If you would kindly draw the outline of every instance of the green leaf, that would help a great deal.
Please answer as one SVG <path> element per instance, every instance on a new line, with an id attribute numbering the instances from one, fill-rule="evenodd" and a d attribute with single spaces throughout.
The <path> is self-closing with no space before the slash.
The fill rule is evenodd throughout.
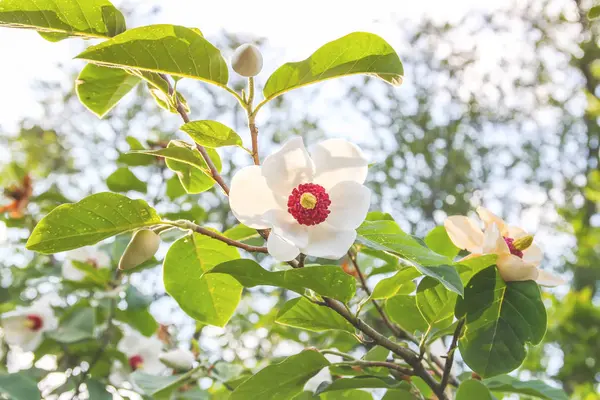
<path id="1" fill-rule="evenodd" d="M 166 193 L 170 200 L 174 200 L 186 194 L 187 193 L 185 189 L 181 183 L 178 176 L 176 174 L 169 178 L 166 182 Z"/>
<path id="2" fill-rule="evenodd" d="M 86 384 L 89 394 L 89 400 L 112 400 L 113 398 L 110 393 L 106 391 L 106 386 L 98 380 L 91 379 L 86 380 Z"/>
<path id="3" fill-rule="evenodd" d="M 268 79 L 263 90 L 264 97 L 269 100 L 274 98 L 288 91 L 314 83 L 333 78 L 357 74 L 363 74 L 374 75 L 393 85 L 401 85 L 403 77 L 403 66 L 398 56 L 392 47 L 380 37 L 374 34 L 363 32 L 355 32 L 328 43 L 320 48 L 308 58 L 299 62 L 286 63 L 275 71 Z"/>
<path id="4" fill-rule="evenodd" d="M 55 253 L 93 244 L 112 236 L 139 228 L 158 224 L 161 220 L 154 209 L 142 200 L 133 200 L 119 194 L 105 192 L 89 196 L 74 204 L 66 204 L 56 207 L 37 224 L 27 242 L 27 249 L 46 254 Z"/>
<path id="5" fill-rule="evenodd" d="M 210 43 L 197 31 L 181 26 L 162 24 L 135 28 L 127 31 L 111 39 L 90 47 L 76 57 L 96 64 L 126 68 L 134 68 L 147 71 L 201 80 L 221 86 L 226 86 L 228 81 L 228 70 L 227 65 L 219 50 Z"/>
<path id="6" fill-rule="evenodd" d="M 391 277 L 383 279 L 379 282 L 378 282 L 373 291 L 371 297 L 374 299 L 386 299 L 401 293 L 405 295 L 412 293 L 416 289 L 416 285 L 412 280 L 421 275 L 415 268 L 404 268 Z"/>
<path id="7" fill-rule="evenodd" d="M 114 317 L 118 320 L 126 323 L 138 331 L 145 336 L 150 337 L 158 330 L 158 324 L 154 318 L 150 313 L 148 309 L 129 309 L 123 310 L 117 309 Z"/>
<path id="8" fill-rule="evenodd" d="M 426 276 L 418 285 L 416 297 L 416 303 L 419 310 L 424 318 L 430 326 L 439 329 L 443 329 L 452 324 L 453 317 L 453 313 L 457 297 L 456 293 L 451 292 L 444 287 L 441 283 L 434 279 Z"/>
<path id="9" fill-rule="evenodd" d="M 438 226 L 431 230 L 426 236 L 424 240 L 426 245 L 432 250 L 439 254 L 441 254 L 451 259 L 453 259 L 459 254 L 460 250 L 450 239 L 444 226 Z"/>
<path id="10" fill-rule="evenodd" d="M 523 381 L 514 377 L 506 375 L 486 379 L 482 382 L 492 391 L 497 392 L 513 393 L 525 395 L 548 400 L 568 400 L 567 394 L 561 389 L 552 387 L 540 380 L 535 380 Z"/>
<path id="11" fill-rule="evenodd" d="M 520 366 L 526 356 L 526 343 L 537 344 L 541 342 L 545 333 L 547 321 L 546 313 L 537 284 L 533 281 L 509 282 L 505 284 L 494 265 L 477 273 L 470 281 L 465 290 L 465 297 L 457 301 L 455 310 L 457 318 L 466 317 L 465 332 L 458 344 L 465 363 L 480 375 L 488 377 L 509 372 Z"/>
<path id="12" fill-rule="evenodd" d="M 394 378 L 375 376 L 359 376 L 357 377 L 337 379 L 329 384 L 324 384 L 320 385 L 316 392 L 316 394 L 324 393 L 333 391 L 366 388 L 404 389 L 410 392 L 411 386 L 408 382 L 395 380 Z"/>
<path id="13" fill-rule="evenodd" d="M 591 20 L 598 19 L 600 16 L 600 5 L 596 5 L 591 8 L 588 13 L 588 18 Z"/>
<path id="14" fill-rule="evenodd" d="M 348 390 L 346 391 L 340 391 L 330 392 L 324 393 L 320 395 L 321 400 L 374 400 L 371 394 L 365 391 L 359 390 Z M 312 400 L 317 399 L 317 397 L 313 397 L 311 393 L 311 397 L 307 397 L 307 400 Z"/>
<path id="15" fill-rule="evenodd" d="M 242 147 L 242 140 L 238 134 L 234 130 L 219 122 L 210 120 L 199 120 L 186 123 L 180 129 L 185 132 L 198 144 L 207 147 L 213 148 L 225 146 L 238 146 Z"/>
<path id="16" fill-rule="evenodd" d="M 276 322 L 280 324 L 308 330 L 315 332 L 330 330 L 340 330 L 354 333 L 354 327 L 341 316 L 334 311 L 326 307 L 315 304 L 303 297 L 299 297 L 286 302 L 277 315 Z"/>
<path id="17" fill-rule="evenodd" d="M 111 278 L 111 270 L 108 268 L 97 268 L 91 264 L 84 262 L 80 262 L 75 260 L 71 260 L 72 265 L 77 269 L 83 272 L 85 275 L 83 282 L 92 282 L 96 284 L 101 286 L 105 286 L 109 282 Z"/>
<path id="18" fill-rule="evenodd" d="M 125 20 L 121 12 L 116 9 L 108 0 L 3 0 L 0 4 L 0 26 L 34 29 L 42 33 L 43 37 L 54 42 L 70 36 L 77 36 L 89 38 L 108 38 L 119 34 L 125 30 Z"/>
<path id="19" fill-rule="evenodd" d="M 11 373 L 13 374 L 0 375 L 0 393 L 6 394 L 12 400 L 32 400 L 41 399 L 41 395 L 37 386 L 37 382 L 32 378 L 24 373 Z"/>
<path id="20" fill-rule="evenodd" d="M 223 262 L 240 258 L 236 248 L 231 247 L 220 241 L 198 234 L 194 233 L 178 240 L 171 246 L 164 260 L 164 282 L 166 291 L 173 297 L 184 311 L 193 318 L 205 323 L 222 327 L 229 321 L 241 298 L 242 287 L 233 277 L 222 274 L 204 274 L 215 266 Z"/>
<path id="21" fill-rule="evenodd" d="M 386 300 L 385 304 L 385 308 L 391 320 L 405 329 L 413 333 L 416 331 L 425 332 L 429 326 L 423 317 L 417 307 L 415 296 L 401 295 L 396 295 Z"/>
<path id="22" fill-rule="evenodd" d="M 153 164 L 155 162 L 155 158 L 149 155 L 132 153 L 120 153 L 117 161 L 130 166 L 145 166 Z M 130 150 L 144 150 L 144 146 L 135 138 L 131 136 L 126 136 L 126 142 L 130 145 Z"/>
<path id="23" fill-rule="evenodd" d="M 229 229 L 224 232 L 224 236 L 234 240 L 242 241 L 258 237 L 260 236 L 256 230 L 248 227 L 242 224 L 239 224 Z"/>
<path id="24" fill-rule="evenodd" d="M 423 245 L 413 237 L 403 232 L 397 224 L 393 221 L 382 220 L 384 221 L 366 221 L 359 227 L 357 231 L 359 235 L 358 241 L 371 249 L 385 251 L 412 262 L 415 268 L 424 275 L 429 276 L 439 281 L 447 288 L 462 296 L 464 290 L 462 282 L 458 273 L 455 268 L 451 266 L 452 260 L 446 256 L 434 252 Z"/>
<path id="25" fill-rule="evenodd" d="M 411 392 L 404 390 L 399 390 L 389 389 L 391 390 L 387 390 L 385 395 L 383 396 L 382 400 L 412 400 L 424 398 L 428 398 L 427 397 L 421 396 L 416 396 Z"/>
<path id="26" fill-rule="evenodd" d="M 61 322 L 59 328 L 48 335 L 57 341 L 63 343 L 75 343 L 86 339 L 90 339 L 94 337 L 94 331 L 96 320 L 95 310 L 92 308 L 87 307 L 76 310 L 65 319 L 65 320 Z"/>
<path id="27" fill-rule="evenodd" d="M 456 266 L 459 271 L 461 279 L 466 285 L 473 275 L 486 268 L 496 264 L 497 256 L 496 254 L 488 254 L 459 261 L 455 263 Z"/>
<path id="28" fill-rule="evenodd" d="M 122 69 L 103 67 L 92 64 L 88 64 L 83 69 L 79 75 L 76 82 L 76 92 L 81 103 L 88 109 L 100 118 L 104 117 L 114 106 L 140 82 L 139 78 Z"/>
<path id="29" fill-rule="evenodd" d="M 221 264 L 212 269 L 209 273 L 220 273 L 230 275 L 245 287 L 252 287 L 260 285 L 266 285 L 280 287 L 303 294 L 307 288 L 314 291 L 319 295 L 333 298 L 346 303 L 354 296 L 356 289 L 356 280 L 341 270 L 339 266 L 334 265 L 322 266 L 309 266 L 302 268 L 271 272 L 264 269 L 255 261 L 248 259 L 240 259 Z"/>
<path id="30" fill-rule="evenodd" d="M 157 400 L 162 399 L 168 400 L 172 391 L 177 388 L 179 381 L 182 385 L 189 379 L 181 379 L 188 374 L 184 374 L 165 376 L 160 376 L 147 374 L 138 370 L 132 373 L 130 377 L 135 384 L 140 388 L 145 395 L 152 396 L 152 398 Z"/>
<path id="31" fill-rule="evenodd" d="M 307 350 L 287 358 L 280 363 L 267 366 L 237 387 L 230 395 L 229 400 L 245 400 L 250 399 L 273 400 L 288 400 L 293 398 L 301 392 L 306 382 L 329 364 L 326 358 L 318 352 L 313 350 Z"/>
<path id="32" fill-rule="evenodd" d="M 462 382 L 459 387 L 456 396 L 456 400 L 492 400 L 494 399 L 491 393 L 487 387 L 481 382 L 477 380 L 468 379 L 468 380 Z"/>
<path id="33" fill-rule="evenodd" d="M 139 179 L 135 174 L 125 167 L 121 167 L 115 171 L 107 178 L 106 183 L 108 187 L 111 191 L 118 192 L 122 192 L 135 191 L 143 193 L 146 193 L 147 189 L 147 184 Z"/>

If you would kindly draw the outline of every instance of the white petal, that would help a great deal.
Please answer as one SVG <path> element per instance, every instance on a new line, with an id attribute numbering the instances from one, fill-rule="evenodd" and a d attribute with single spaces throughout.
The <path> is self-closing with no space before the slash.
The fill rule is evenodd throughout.
<path id="1" fill-rule="evenodd" d="M 353 181 L 362 184 L 364 183 L 368 172 L 368 161 L 359 147 L 352 143 L 343 139 L 336 138 L 323 141 L 316 145 L 311 152 L 316 170 L 316 174 L 314 183 L 322 185 L 326 189 L 330 189 L 338 183 L 345 181 Z"/>
<path id="2" fill-rule="evenodd" d="M 484 232 L 483 254 L 510 254 L 510 251 L 507 245 L 496 224 L 492 224 L 489 228 L 487 228 Z"/>
<path id="3" fill-rule="evenodd" d="M 278 261 L 283 262 L 290 261 L 295 258 L 300 254 L 299 248 L 289 241 L 283 238 L 274 232 L 270 233 L 267 243 L 267 248 L 270 255 Z"/>
<path id="4" fill-rule="evenodd" d="M 26 336 L 31 330 L 26 327 L 27 318 L 26 315 L 22 315 L 18 310 L 4 315 L 1 320 L 1 324 L 4 334 L 4 340 L 10 345 L 21 346 L 26 340 Z"/>
<path id="5" fill-rule="evenodd" d="M 476 253 L 481 252 L 484 239 L 484 234 L 478 226 L 476 222 L 469 218 L 464 216 L 449 216 L 444 222 L 444 226 L 450 238 L 454 245 L 462 249 L 465 249 L 472 253 Z"/>
<path id="6" fill-rule="evenodd" d="M 331 202 L 330 209 L 330 213 L 327 218 L 327 223 L 337 230 L 353 230 L 359 227 L 366 217 L 370 206 L 371 191 L 363 185 L 352 181 L 345 181 L 337 184 L 328 192 Z"/>
<path id="7" fill-rule="evenodd" d="M 143 372 L 147 373 L 151 375 L 159 375 L 163 373 L 166 369 L 164 365 L 165 364 L 162 364 L 158 358 L 151 358 L 149 359 L 144 359 L 143 362 L 142 367 L 139 369 Z"/>
<path id="8" fill-rule="evenodd" d="M 527 236 L 528 234 L 527 232 L 520 228 L 515 226 L 508 226 L 507 229 L 507 237 L 515 239 L 517 239 L 521 237 Z"/>
<path id="9" fill-rule="evenodd" d="M 510 254 L 500 256 L 497 261 L 497 266 L 501 276 L 505 282 L 515 281 L 536 280 L 538 276 L 539 269 L 534 265 L 527 263 L 517 256 Z"/>
<path id="10" fill-rule="evenodd" d="M 484 222 L 486 230 L 490 226 L 495 223 L 503 236 L 507 236 L 508 234 L 507 230 L 507 226 L 503 219 L 497 216 L 487 209 L 483 207 L 478 207 L 476 211 L 483 222 Z"/>
<path id="11" fill-rule="evenodd" d="M 313 162 L 305 148 L 302 138 L 297 137 L 289 140 L 284 144 L 280 150 L 266 157 L 262 165 L 262 173 L 268 185 L 277 196 L 282 196 L 286 198 L 291 194 L 292 190 L 300 184 L 312 182 L 314 175 L 314 166 Z"/>
<path id="12" fill-rule="evenodd" d="M 188 350 L 177 348 L 160 354 L 159 358 L 161 362 L 168 366 L 181 370 L 186 370 L 191 369 L 194 363 L 195 359 L 194 355 Z"/>
<path id="13" fill-rule="evenodd" d="M 230 207 L 235 217 L 242 223 L 254 229 L 266 229 L 271 227 L 269 222 L 265 218 L 265 213 L 270 210 L 279 208 L 271 190 L 267 185 L 266 181 L 262 174 L 260 166 L 248 166 L 238 171 L 234 176 L 231 182 L 231 186 L 229 196 Z"/>
<path id="14" fill-rule="evenodd" d="M 62 266 L 62 274 L 64 279 L 77 282 L 83 280 L 85 276 L 84 272 L 75 267 L 70 259 L 66 259 Z"/>
<path id="15" fill-rule="evenodd" d="M 327 222 L 308 228 L 309 236 L 309 243 L 306 247 L 302 249 L 302 253 L 312 256 L 336 260 L 342 258 L 348 251 L 356 239 L 356 230 L 351 230 L 341 231 L 333 229 Z"/>
<path id="16" fill-rule="evenodd" d="M 29 330 L 27 335 L 25 335 L 25 342 L 20 346 L 23 351 L 33 351 L 37 349 L 43 340 L 43 335 L 42 331 L 33 331 Z"/>
<path id="17" fill-rule="evenodd" d="M 267 220 L 271 223 L 274 232 L 297 247 L 301 248 L 308 244 L 308 234 L 307 227 L 298 223 L 289 212 L 282 210 L 270 210 L 266 215 Z"/>
<path id="18" fill-rule="evenodd" d="M 523 260 L 528 263 L 538 266 L 539 266 L 543 258 L 543 253 L 541 249 L 535 244 L 531 244 L 528 248 L 523 251 Z"/>
<path id="19" fill-rule="evenodd" d="M 565 280 L 555 275 L 540 269 L 539 268 L 539 273 L 536 282 L 540 285 L 550 287 L 558 286 L 560 285 L 567 284 Z"/>

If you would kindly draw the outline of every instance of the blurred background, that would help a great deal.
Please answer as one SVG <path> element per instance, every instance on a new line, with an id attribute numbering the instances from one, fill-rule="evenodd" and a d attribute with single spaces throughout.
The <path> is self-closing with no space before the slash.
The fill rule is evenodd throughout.
<path id="1" fill-rule="evenodd" d="M 350 77 L 297 90 L 276 99 L 258 117 L 262 155 L 289 137 L 302 134 L 308 146 L 328 136 L 344 136 L 360 144 L 373 163 L 367 183 L 375 193 L 372 208 L 390 212 L 406 231 L 420 236 L 452 214 L 469 214 L 480 204 L 531 232 L 545 252 L 544 268 L 563 274 L 571 285 L 544 292 L 550 322 L 544 343 L 531 351 L 518 376 L 540 378 L 564 387 L 573 399 L 600 399 L 600 210 L 600 124 L 600 76 L 599 25 L 585 17 L 592 1 L 578 0 L 460 1 L 426 0 L 420 1 L 370 0 L 368 7 L 360 2 L 311 0 L 287 4 L 265 0 L 217 2 L 138 0 L 112 1 L 126 14 L 129 27 L 160 23 L 197 27 L 229 57 L 236 46 L 246 41 L 258 44 L 266 61 L 263 73 L 256 78 L 260 88 L 273 69 L 285 62 L 304 59 L 324 43 L 356 30 L 377 33 L 395 47 L 405 65 L 405 83 L 397 89 L 370 78 Z M 34 223 L 56 205 L 109 189 L 104 181 L 119 168 L 128 168 L 145 184 L 136 191 L 126 190 L 131 197 L 144 198 L 161 212 L 227 230 L 235 222 L 217 190 L 197 195 L 185 195 L 172 173 L 156 160 L 123 155 L 137 139 L 144 147 L 158 146 L 175 137 L 183 138 L 178 117 L 160 109 L 141 87 L 101 120 L 83 107 L 74 93 L 74 83 L 83 63 L 72 58 L 88 44 L 76 39 L 50 44 L 31 31 L 1 29 L 0 34 L 0 188 L 0 211 L 0 277 L 2 301 L 15 296 L 23 301 L 57 290 L 61 254 L 49 259 L 24 250 L 24 243 Z M 164 292 L 159 266 L 130 275 L 131 281 L 140 292 L 152 298 L 150 312 L 159 323 L 174 326 L 173 335 L 182 341 L 197 336 L 203 349 L 229 361 L 240 360 L 249 368 L 264 358 L 298 352 L 298 343 L 281 346 L 292 335 L 295 341 L 310 342 L 299 333 L 272 324 L 271 308 L 283 300 L 280 292 L 256 288 L 248 291 L 243 308 L 226 329 L 197 326 Z M 198 81 L 184 80 L 178 86 L 190 105 L 192 119 L 216 119 L 232 126 L 249 143 L 244 114 L 231 97 Z M 226 176 L 250 161 L 247 154 L 232 149 L 221 154 Z M 18 369 L 38 359 L 18 357 L 9 368 Z M 19 202 L 14 192 L 32 190 L 29 202 Z M 245 83 L 233 73 L 231 78 L 240 90 Z"/>

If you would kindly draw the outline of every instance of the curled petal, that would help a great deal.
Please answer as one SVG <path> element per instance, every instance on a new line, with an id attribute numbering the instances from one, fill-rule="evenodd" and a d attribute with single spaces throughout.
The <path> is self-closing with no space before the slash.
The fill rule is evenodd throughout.
<path id="1" fill-rule="evenodd" d="M 504 236 L 508 236 L 507 226 L 503 219 L 497 216 L 487 209 L 483 207 L 478 207 L 476 211 L 479 216 L 484 223 L 486 229 L 492 225 L 492 224 L 496 224 L 500 232 Z"/>
<path id="2" fill-rule="evenodd" d="M 280 236 L 276 232 L 271 232 L 268 239 L 267 244 L 267 248 L 270 255 L 278 261 L 283 262 L 290 261 L 295 258 L 300 254 L 299 248 L 289 241 Z"/>
<path id="3" fill-rule="evenodd" d="M 356 239 L 356 230 L 339 231 L 334 229 L 327 223 L 320 224 L 309 228 L 309 242 L 307 246 L 302 249 L 302 253 L 312 256 L 336 260 L 342 258 L 350 248 Z"/>
<path id="4" fill-rule="evenodd" d="M 302 138 L 298 137 L 289 140 L 284 144 L 280 150 L 266 157 L 262 165 L 262 173 L 268 185 L 275 194 L 274 196 L 287 198 L 295 187 L 303 183 L 313 182 L 315 166 L 304 145 Z"/>
<path id="5" fill-rule="evenodd" d="M 280 208 L 273 195 L 273 194 L 261 172 L 261 167 L 257 166 L 248 166 L 238 171 L 232 179 L 229 197 L 230 206 L 235 217 L 242 223 L 254 229 L 266 229 L 272 227 L 265 214 L 270 210 Z"/>
<path id="6" fill-rule="evenodd" d="M 505 282 L 516 281 L 536 280 L 538 278 L 539 270 L 535 265 L 527 263 L 519 257 L 511 254 L 505 254 L 498 257 L 497 263 L 498 271 Z"/>
<path id="7" fill-rule="evenodd" d="M 289 212 L 282 210 L 271 210 L 266 215 L 266 217 L 270 222 L 275 233 L 293 244 L 297 247 L 302 248 L 308 244 L 308 234 L 307 227 L 298 223 Z"/>
<path id="8" fill-rule="evenodd" d="M 365 219 L 369 209 L 371 194 L 370 190 L 363 185 L 352 181 L 346 181 L 338 183 L 329 192 L 331 204 L 329 209 L 330 213 L 327 218 L 327 221 L 333 228 L 341 230 L 353 230 L 359 227 Z"/>
<path id="9" fill-rule="evenodd" d="M 444 226 L 450 238 L 454 245 L 462 249 L 465 249 L 472 253 L 481 253 L 484 239 L 484 235 L 480 228 L 478 227 L 476 222 L 469 218 L 464 216 L 450 216 L 444 221 Z"/>
<path id="10" fill-rule="evenodd" d="M 484 231 L 483 254 L 509 254 L 510 252 L 509 248 L 495 223 L 491 225 L 491 226 Z"/>
<path id="11" fill-rule="evenodd" d="M 528 248 L 523 251 L 523 260 L 528 263 L 535 265 L 535 266 L 539 266 L 543 258 L 543 253 L 541 249 L 535 244 L 531 244 Z"/>
<path id="12" fill-rule="evenodd" d="M 340 182 L 347 181 L 353 181 L 363 185 L 368 172 L 368 161 L 359 147 L 345 139 L 332 139 L 326 140 L 316 145 L 312 151 L 313 158 L 316 169 L 316 174 L 314 182 L 322 186 L 326 189 L 330 189 Z"/>
<path id="13" fill-rule="evenodd" d="M 561 285 L 566 284 L 565 280 L 555 275 L 540 269 L 536 282 L 540 285 L 548 287 L 553 287 Z"/>
<path id="14" fill-rule="evenodd" d="M 514 239 L 517 239 L 528 235 L 528 233 L 524 230 L 518 227 L 514 226 L 508 226 L 507 229 L 507 236 Z"/>

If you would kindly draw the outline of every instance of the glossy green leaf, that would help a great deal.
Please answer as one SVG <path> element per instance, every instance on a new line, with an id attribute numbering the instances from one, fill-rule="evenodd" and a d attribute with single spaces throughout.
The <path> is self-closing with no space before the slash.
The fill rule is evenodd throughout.
<path id="1" fill-rule="evenodd" d="M 298 354 L 289 357 L 280 363 L 267 366 L 237 387 L 230 395 L 229 400 L 246 400 L 250 399 L 273 400 L 287 400 L 292 399 L 301 392 L 306 382 L 329 364 L 326 358 L 318 352 L 313 350 L 306 350 Z"/>
<path id="2" fill-rule="evenodd" d="M 260 236 L 256 230 L 248 227 L 242 224 L 238 224 L 224 232 L 224 236 L 234 240 L 243 241 Z"/>
<path id="3" fill-rule="evenodd" d="M 591 8 L 588 13 L 588 17 L 591 21 L 592 20 L 600 18 L 600 5 L 596 5 L 592 7 Z"/>
<path id="4" fill-rule="evenodd" d="M 477 380 L 469 379 L 462 382 L 459 387 L 456 396 L 456 400 L 492 400 L 494 399 L 489 389 L 481 382 Z"/>
<path id="5" fill-rule="evenodd" d="M 14 373 L 10 374 L 0 374 L 0 394 L 5 394 L 12 400 L 33 400 L 40 399 L 41 395 L 39 389 L 38 389 L 36 380 L 24 373 Z"/>
<path id="6" fill-rule="evenodd" d="M 357 74 L 363 74 L 374 75 L 393 85 L 401 85 L 403 77 L 403 66 L 398 56 L 392 47 L 380 37 L 374 34 L 363 32 L 355 32 L 324 45 L 308 58 L 299 62 L 286 63 L 275 71 L 268 79 L 263 90 L 264 97 L 270 100 L 288 91 L 314 83 L 333 78 Z"/>
<path id="7" fill-rule="evenodd" d="M 470 281 L 465 290 L 465 297 L 457 301 L 455 310 L 457 318 L 466 318 L 465 331 L 459 342 L 459 348 L 465 363 L 481 376 L 489 377 L 509 372 L 520 366 L 526 356 L 526 344 L 530 343 L 534 345 L 540 343 L 545 333 L 547 321 L 546 313 L 537 284 L 533 281 L 510 282 L 505 283 L 498 273 L 496 267 L 492 266 L 477 273 Z"/>
<path id="8" fill-rule="evenodd" d="M 197 31 L 181 26 L 162 24 L 139 27 L 129 30 L 111 39 L 90 47 L 76 57 L 96 64 L 126 68 L 133 68 L 152 72 L 161 73 L 201 80 L 221 86 L 226 86 L 228 81 L 228 70 L 227 65 L 219 50 L 211 44 Z"/>
<path id="9" fill-rule="evenodd" d="M 118 158 L 118 162 L 123 163 L 130 166 L 145 166 L 153 164 L 156 160 L 155 157 L 149 155 L 133 153 L 120 153 Z M 144 146 L 135 138 L 131 136 L 127 136 L 126 141 L 132 151 L 145 150 Z"/>
<path id="10" fill-rule="evenodd" d="M 388 389 L 382 399 L 383 400 L 412 400 L 419 399 L 422 397 L 417 396 L 411 392 L 410 392 L 406 390 L 400 390 Z"/>
<path id="11" fill-rule="evenodd" d="M 88 109 L 99 117 L 102 118 L 126 95 L 140 82 L 139 78 L 122 69 L 105 67 L 92 64 L 88 64 L 83 68 L 78 77 L 76 83 L 76 92 L 81 103 Z"/>
<path id="12" fill-rule="evenodd" d="M 354 296 L 356 289 L 356 280 L 345 272 L 337 265 L 321 266 L 307 266 L 302 268 L 271 272 L 264 269 L 255 261 L 248 259 L 241 259 L 224 263 L 216 266 L 210 272 L 230 275 L 245 287 L 252 287 L 260 285 L 266 285 L 280 287 L 303 294 L 307 288 L 322 296 L 330 297 L 346 303 Z"/>
<path id="13" fill-rule="evenodd" d="M 416 285 L 412 280 L 421 275 L 415 268 L 404 268 L 391 277 L 383 279 L 379 282 L 378 282 L 373 291 L 371 297 L 374 299 L 386 299 L 399 294 L 410 294 L 416 289 Z"/>
<path id="14" fill-rule="evenodd" d="M 184 311 L 193 318 L 204 323 L 224 327 L 233 314 L 241 298 L 242 287 L 233 277 L 222 274 L 204 274 L 220 263 L 240 258 L 236 248 L 229 246 L 222 242 L 200 234 L 194 233 L 178 240 L 171 246 L 164 260 L 164 283 L 166 291 L 173 297 Z"/>
<path id="15" fill-rule="evenodd" d="M 84 278 L 82 282 L 87 283 L 93 283 L 100 286 L 105 287 L 107 283 L 111 280 L 111 270 L 108 268 L 97 268 L 93 265 L 89 263 L 83 262 L 79 262 L 75 260 L 71 260 L 72 266 L 81 271 L 85 274 Z"/>
<path id="16" fill-rule="evenodd" d="M 57 341 L 63 343 L 73 343 L 94 337 L 94 331 L 96 320 L 95 309 L 87 307 L 74 311 L 68 318 L 61 322 L 58 329 L 50 333 L 50 336 Z"/>
<path id="17" fill-rule="evenodd" d="M 496 264 L 497 255 L 493 254 L 488 254 L 459 261 L 455 263 L 457 269 L 464 284 L 467 284 L 473 275 L 486 268 Z"/>
<path id="18" fill-rule="evenodd" d="M 393 221 L 382 220 L 384 221 L 367 221 L 362 224 L 357 231 L 359 235 L 358 241 L 371 249 L 384 251 L 395 255 L 411 262 L 417 270 L 423 274 L 431 277 L 439 281 L 447 288 L 462 296 L 464 288 L 459 275 L 455 268 L 451 266 L 452 261 L 449 257 L 436 253 L 425 246 L 411 236 L 402 231 L 400 227 Z"/>
<path id="19" fill-rule="evenodd" d="M 106 184 L 110 190 L 116 192 L 122 192 L 135 191 L 143 193 L 146 193 L 147 189 L 147 184 L 139 179 L 135 174 L 125 167 L 119 168 L 106 178 Z"/>
<path id="20" fill-rule="evenodd" d="M 242 146 L 242 140 L 238 134 L 234 130 L 219 122 L 210 120 L 198 120 L 185 123 L 180 129 L 185 132 L 198 144 L 207 147 L 213 148 L 225 146 Z"/>
<path id="21" fill-rule="evenodd" d="M 130 376 L 131 380 L 142 390 L 143 394 L 150 396 L 155 400 L 169 399 L 171 392 L 179 386 L 178 383 L 184 384 L 187 380 L 181 379 L 185 374 L 162 376 L 151 375 L 138 370 L 133 372 Z"/>
<path id="22" fill-rule="evenodd" d="M 113 400 L 112 394 L 106 391 L 106 385 L 99 381 L 95 379 L 86 379 L 86 384 L 89 394 L 89 400 Z"/>
<path id="23" fill-rule="evenodd" d="M 460 251 L 460 249 L 454 245 L 450 239 L 444 226 L 437 226 L 428 233 L 424 239 L 425 243 L 429 248 L 437 253 L 453 259 L 457 256 Z"/>
<path id="24" fill-rule="evenodd" d="M 169 178 L 166 182 L 166 193 L 170 200 L 174 200 L 186 194 L 187 193 L 185 189 L 181 183 L 178 176 L 176 174 Z"/>
<path id="25" fill-rule="evenodd" d="M 155 225 L 161 221 L 155 210 L 142 200 L 133 200 L 120 194 L 104 192 L 89 196 L 76 203 L 58 206 L 53 210 L 38 223 L 27 241 L 27 248 L 41 253 L 49 254 L 94 244 L 106 238 L 142 227 Z"/>
<path id="26" fill-rule="evenodd" d="M 429 325 L 438 329 L 443 329 L 452 324 L 453 317 L 453 313 L 457 297 L 456 293 L 451 292 L 447 289 L 438 281 L 429 277 L 425 277 L 418 285 L 416 296 L 416 303 L 418 308 L 422 315 Z"/>
<path id="27" fill-rule="evenodd" d="M 389 377 L 371 376 L 359 376 L 357 377 L 337 379 L 330 383 L 320 385 L 316 392 L 317 394 L 341 390 L 357 389 L 364 388 L 373 389 L 377 388 L 394 389 L 405 389 L 410 392 L 411 386 L 408 382 L 403 381 L 399 381 Z"/>
<path id="28" fill-rule="evenodd" d="M 315 304 L 303 297 L 299 297 L 291 300 L 284 304 L 277 316 L 276 322 L 280 324 L 317 332 L 329 330 L 340 330 L 354 333 L 354 327 L 341 316 L 329 308 Z"/>
<path id="29" fill-rule="evenodd" d="M 0 5 L 0 26 L 34 29 L 42 33 L 44 38 L 53 41 L 57 41 L 70 36 L 77 36 L 91 38 L 108 38 L 119 34 L 125 30 L 125 20 L 121 12 L 116 9 L 108 0 L 1 0 Z"/>
<path id="30" fill-rule="evenodd" d="M 319 398 L 322 400 L 373 400 L 373 396 L 369 393 L 365 391 L 361 390 L 348 390 L 344 391 L 338 391 L 323 393 L 318 397 L 314 396 L 313 398 L 312 393 L 310 398 L 307 397 L 307 400 L 314 400 Z"/>
<path id="31" fill-rule="evenodd" d="M 506 375 L 485 379 L 483 382 L 492 392 L 514 393 L 549 400 L 568 400 L 567 394 L 561 389 L 553 387 L 540 380 L 535 380 L 523 381 L 514 377 Z"/>
<path id="32" fill-rule="evenodd" d="M 385 307 L 387 313 L 391 320 L 405 329 L 412 333 L 416 331 L 424 332 L 428 329 L 428 324 L 421 314 L 416 304 L 416 296 L 400 295 L 396 295 L 386 300 Z"/>
<path id="33" fill-rule="evenodd" d="M 117 309 L 114 317 L 118 320 L 126 323 L 138 331 L 143 335 L 149 337 L 156 333 L 158 328 L 158 324 L 154 318 L 147 309 L 128 309 L 124 310 Z"/>

